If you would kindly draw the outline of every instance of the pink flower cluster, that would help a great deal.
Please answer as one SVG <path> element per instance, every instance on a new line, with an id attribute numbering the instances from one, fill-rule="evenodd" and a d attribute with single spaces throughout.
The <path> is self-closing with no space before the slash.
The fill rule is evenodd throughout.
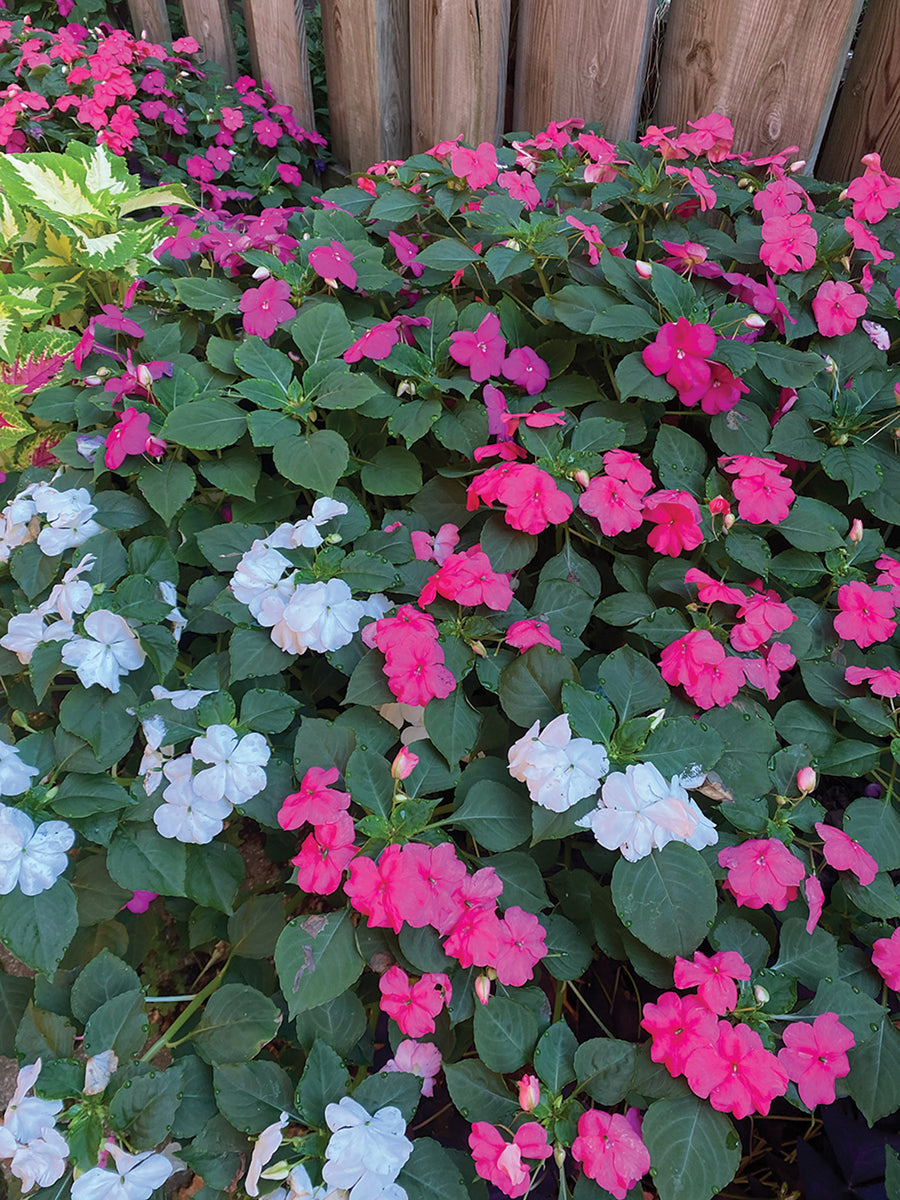
<path id="1" fill-rule="evenodd" d="M 507 343 L 500 329 L 500 319 L 494 312 L 487 312 L 475 331 L 457 331 L 451 334 L 449 354 L 454 361 L 468 368 L 471 379 L 482 384 L 490 378 L 502 376 L 531 395 L 539 394 L 546 386 L 549 376 L 549 369 L 545 361 L 530 347 L 515 348 L 507 354 Z"/>
<path id="2" fill-rule="evenodd" d="M 733 895 L 738 905 L 758 909 L 768 904 L 777 911 L 783 910 L 789 902 L 797 897 L 799 885 L 804 879 L 806 872 L 802 862 L 792 854 L 785 844 L 776 838 L 746 840 L 738 845 L 720 850 L 718 854 L 719 864 L 727 869 L 728 873 L 723 887 Z"/>
<path id="3" fill-rule="evenodd" d="M 472 607 L 482 604 L 495 611 L 507 611 L 513 599 L 509 573 L 498 573 L 493 570 L 488 556 L 477 543 L 464 552 L 451 553 L 431 576 L 423 588 L 418 599 L 418 604 L 423 607 L 433 603 L 438 595 L 464 606 Z"/>
<path id="4" fill-rule="evenodd" d="M 287 795 L 278 814 L 278 822 L 284 830 L 293 830 L 308 822 L 315 828 L 302 843 L 300 851 L 291 861 L 298 869 L 298 885 L 303 891 L 323 895 L 331 894 L 338 888 L 344 871 L 356 854 L 354 823 L 348 811 L 351 799 L 350 794 L 330 787 L 340 777 L 337 768 L 312 767 L 304 775 L 299 792 Z"/>
<path id="5" fill-rule="evenodd" d="M 545 933 L 536 916 L 511 905 L 500 918 L 495 907 L 503 885 L 493 868 L 482 868 L 470 876 L 451 842 L 434 847 L 412 842 L 402 846 L 391 843 L 376 861 L 361 854 L 353 859 L 344 889 L 353 907 L 368 918 L 370 926 L 391 928 L 398 934 L 405 923 L 414 928 L 433 927 L 444 939 L 444 952 L 457 959 L 464 968 L 475 965 L 494 969 L 501 984 L 520 987 L 532 977 L 534 967 L 546 953 Z"/>
<path id="6" fill-rule="evenodd" d="M 861 649 L 889 640 L 897 628 L 895 617 L 895 597 L 891 591 L 876 591 L 862 581 L 854 581 L 841 586 L 838 591 L 838 614 L 834 619 L 834 630 L 843 640 L 853 640 Z M 861 678 L 853 678 L 849 682 L 860 682 Z"/>
<path id="7" fill-rule="evenodd" d="M 689 407 L 699 404 L 704 412 L 711 414 L 729 411 L 737 404 L 742 394 L 749 392 L 749 388 L 724 365 L 709 360 L 715 350 L 717 337 L 711 326 L 703 323 L 693 323 L 680 316 L 675 323 L 669 322 L 661 327 L 654 341 L 642 351 L 643 362 L 649 371 L 656 376 L 664 375 L 668 383 L 675 388 L 682 404 Z"/>
<path id="8" fill-rule="evenodd" d="M 451 982 L 445 973 L 425 973 L 415 983 L 411 983 L 405 971 L 396 965 L 391 967 L 381 975 L 379 982 L 381 1010 L 395 1020 L 402 1032 L 410 1038 L 419 1038 L 435 1032 L 435 1019 L 452 996 Z"/>
<path id="9" fill-rule="evenodd" d="M 478 1175 L 498 1188 L 507 1196 L 514 1199 L 525 1195 L 530 1189 L 532 1181 L 529 1167 L 523 1162 L 523 1158 L 541 1161 L 551 1156 L 552 1150 L 543 1127 L 538 1122 L 526 1122 L 515 1132 L 512 1142 L 507 1142 L 498 1128 L 488 1122 L 480 1121 L 474 1123 L 468 1140 Z"/>
<path id="10" fill-rule="evenodd" d="M 596 1109 L 588 1109 L 578 1120 L 578 1134 L 572 1145 L 572 1157 L 582 1164 L 585 1174 L 618 1200 L 625 1200 L 626 1195 L 650 1168 L 650 1155 L 641 1138 L 640 1121 L 636 1109 L 630 1109 L 628 1114 L 609 1113 Z"/>
<path id="11" fill-rule="evenodd" d="M 736 476 L 732 483 L 732 490 L 738 502 L 738 514 L 740 518 L 754 524 L 770 523 L 776 524 L 786 519 L 795 495 L 789 480 L 782 477 L 786 465 L 774 459 L 742 455 L 731 455 L 718 458 L 719 465 L 726 473 Z"/>
<path id="12" fill-rule="evenodd" d="M 473 479 L 467 490 L 467 508 L 474 512 L 482 501 L 491 507 L 496 500 L 505 507 L 504 516 L 506 523 L 515 529 L 532 534 L 539 534 L 551 524 L 561 524 L 567 521 L 573 510 L 573 503 L 569 496 L 559 488 L 551 475 L 534 465 L 519 463 L 503 463 L 490 468 Z"/>
<path id="13" fill-rule="evenodd" d="M 362 641 L 371 648 L 377 647 L 385 656 L 385 671 L 390 689 L 400 703 L 423 707 L 432 698 L 446 698 L 456 688 L 456 680 L 444 664 L 444 655 L 438 641 L 434 618 L 411 605 L 400 606 L 395 616 L 381 618 L 366 626 L 362 633 Z"/>
<path id="14" fill-rule="evenodd" d="M 672 686 L 680 685 L 700 708 L 725 707 L 732 701 L 745 680 L 745 660 L 726 654 L 725 647 L 707 630 L 695 629 L 672 642 L 661 651 L 660 668 L 663 679 Z"/>
<path id="15" fill-rule="evenodd" d="M 754 195 L 754 206 L 763 217 L 760 259 L 775 274 L 807 270 L 814 264 L 816 256 L 817 236 L 812 224 L 813 205 L 808 195 L 796 181 L 782 174 Z"/>

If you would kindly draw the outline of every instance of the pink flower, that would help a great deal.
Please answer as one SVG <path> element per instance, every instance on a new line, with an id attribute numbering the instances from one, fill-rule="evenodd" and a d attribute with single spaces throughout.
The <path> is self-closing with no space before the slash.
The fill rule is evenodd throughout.
<path id="1" fill-rule="evenodd" d="M 846 1051 L 856 1044 L 851 1031 L 839 1021 L 837 1013 L 827 1012 L 816 1017 L 811 1025 L 800 1023 L 789 1024 L 783 1034 L 784 1048 L 778 1052 L 778 1059 L 790 1079 L 797 1083 L 801 1101 L 811 1110 L 819 1103 L 829 1104 L 835 1101 L 835 1080 L 849 1074 L 850 1066 Z"/>
<path id="2" fill-rule="evenodd" d="M 451 334 L 450 356 L 458 363 L 469 368 L 471 378 L 477 382 L 484 382 L 490 377 L 500 375 L 503 370 L 506 354 L 506 342 L 500 330 L 500 320 L 494 312 L 488 312 L 475 331 L 457 331 Z"/>
<path id="3" fill-rule="evenodd" d="M 716 362 L 710 362 L 711 379 L 709 386 L 700 399 L 701 411 L 711 415 L 729 411 L 737 405 L 742 394 L 749 393 L 749 387 L 733 374 L 730 369 Z"/>
<path id="4" fill-rule="evenodd" d="M 285 830 L 297 829 L 306 822 L 316 825 L 335 821 L 337 815 L 348 810 L 351 799 L 350 793 L 336 790 L 328 786 L 339 779 L 339 772 L 337 768 L 310 767 L 306 772 L 301 783 L 300 791 L 286 796 L 277 817 L 279 825 Z"/>
<path id="5" fill-rule="evenodd" d="M 270 338 L 279 325 L 295 316 L 297 310 L 289 303 L 290 285 L 285 281 L 269 277 L 257 288 L 248 289 L 242 294 L 239 304 L 240 309 L 243 314 L 243 328 L 246 333 L 264 338 Z"/>
<path id="6" fill-rule="evenodd" d="M 525 390 L 528 395 L 535 395 L 543 391 L 549 378 L 549 369 L 546 362 L 529 347 L 522 347 L 511 351 L 503 363 L 502 370 L 504 377 Z"/>
<path id="7" fill-rule="evenodd" d="M 369 329 L 349 347 L 342 355 L 345 362 L 350 363 L 359 362 L 363 357 L 377 362 L 387 357 L 400 338 L 396 324 L 392 321 L 377 324 Z"/>
<path id="8" fill-rule="evenodd" d="M 473 479 L 467 491 L 467 508 L 471 511 L 478 509 L 480 499 L 491 505 L 496 498 L 506 507 L 505 520 L 512 527 L 531 534 L 539 534 L 550 524 L 561 524 L 567 521 L 573 510 L 573 503 L 567 494 L 558 488 L 553 478 L 545 471 L 531 464 L 512 463 L 493 467 Z"/>
<path id="9" fill-rule="evenodd" d="M 561 642 L 551 634 L 547 623 L 534 619 L 525 619 L 513 623 L 506 631 L 505 642 L 523 653 L 537 644 L 542 644 L 561 652 Z"/>
<path id="10" fill-rule="evenodd" d="M 426 973 L 414 984 L 410 985 L 409 978 L 401 968 L 394 966 L 383 973 L 378 982 L 381 994 L 380 1007 L 385 1013 L 396 1021 L 403 1033 L 412 1038 L 418 1038 L 435 1032 L 435 1018 L 452 996 L 449 978 L 444 974 Z"/>
<path id="11" fill-rule="evenodd" d="M 524 171 L 506 171 L 499 174 L 497 181 L 501 187 L 505 189 L 513 199 L 519 200 L 528 211 L 533 211 L 541 201 L 541 196 L 530 175 Z"/>
<path id="12" fill-rule="evenodd" d="M 685 574 L 685 582 L 698 584 L 698 597 L 702 604 L 711 604 L 716 602 L 732 605 L 743 605 L 747 598 L 745 593 L 738 588 L 732 587 L 716 580 L 698 568 L 691 567 Z M 712 513 L 714 501 L 723 499 L 717 496 L 709 505 Z M 728 502 L 724 501 L 724 511 L 728 512 Z M 715 511 L 723 511 L 721 506 L 717 505 Z"/>
<path id="13" fill-rule="evenodd" d="M 674 991 L 661 994 L 657 1003 L 644 1004 L 641 1026 L 652 1035 L 651 1059 L 655 1062 L 664 1064 L 673 1078 L 683 1073 L 685 1063 L 692 1052 L 697 1048 L 715 1040 L 717 1032 L 715 1014 L 696 996 L 679 997 Z"/>
<path id="14" fill-rule="evenodd" d="M 866 167 L 864 174 L 852 180 L 846 190 L 847 195 L 853 202 L 853 216 L 856 220 L 876 224 L 885 218 L 888 212 L 900 205 L 900 179 L 887 175 L 881 166 L 880 157 L 876 152 L 864 156 L 863 161 Z"/>
<path id="15" fill-rule="evenodd" d="M 739 906 L 761 908 L 768 904 L 780 912 L 798 893 L 798 888 L 805 876 L 803 864 L 776 838 L 748 840 L 736 846 L 719 850 L 717 862 L 728 870 L 727 885 Z"/>
<path id="16" fill-rule="evenodd" d="M 736 951 L 719 952 L 708 957 L 699 951 L 695 951 L 692 963 L 676 955 L 673 977 L 676 988 L 698 987 L 698 998 L 715 1014 L 722 1015 L 734 1009 L 737 1003 L 738 993 L 735 980 L 749 981 L 752 972 L 750 967 Z"/>
<path id="17" fill-rule="evenodd" d="M 540 1104 L 541 1096 L 539 1079 L 535 1076 L 526 1074 L 517 1082 L 519 1108 L 524 1112 L 530 1113 Z"/>
<path id="18" fill-rule="evenodd" d="M 483 604 L 495 611 L 507 611 L 513 599 L 508 574 L 493 571 L 489 558 L 477 544 L 463 553 L 455 553 L 448 556 L 438 570 L 429 578 L 418 599 L 418 603 L 422 608 L 432 603 L 438 594 L 463 606 L 472 607 Z"/>
<path id="19" fill-rule="evenodd" d="M 145 913 L 154 899 L 156 899 L 158 894 L 149 891 L 139 890 L 135 890 L 132 899 L 126 903 L 123 907 L 129 911 L 136 914 Z"/>
<path id="20" fill-rule="evenodd" d="M 786 518 L 795 495 L 789 480 L 782 478 L 784 465 L 773 459 L 740 455 L 720 457 L 719 464 L 725 472 L 737 475 L 732 485 L 735 497 L 738 501 L 738 514 L 741 519 L 756 524 L 768 522 L 776 524 Z"/>
<path id="21" fill-rule="evenodd" d="M 409 531 L 415 558 L 422 561 L 434 561 L 441 565 L 449 558 L 459 541 L 459 529 L 454 523 L 444 523 L 433 537 L 423 531 Z"/>
<path id="22" fill-rule="evenodd" d="M 867 252 L 872 254 L 874 264 L 894 258 L 894 253 L 884 250 L 879 240 L 860 222 L 852 217 L 846 217 L 844 223 L 845 231 L 851 236 L 855 250 Z"/>
<path id="23" fill-rule="evenodd" d="M 445 698 L 453 692 L 457 681 L 444 664 L 444 654 L 437 642 L 429 639 L 415 638 L 395 648 L 386 656 L 385 671 L 390 689 L 399 702 L 415 706 L 424 706 L 433 698 Z"/>
<path id="24" fill-rule="evenodd" d="M 852 872 L 863 886 L 868 885 L 875 879 L 879 869 L 877 861 L 858 843 L 841 830 L 818 821 L 814 827 L 824 843 L 823 852 L 826 862 L 836 870 L 846 870 Z"/>
<path id="25" fill-rule="evenodd" d="M 493 1184 L 513 1200 L 524 1195 L 529 1190 L 531 1183 L 530 1171 L 521 1159 L 526 1158 L 541 1160 L 551 1157 L 552 1149 L 548 1143 L 546 1132 L 538 1122 L 528 1122 L 520 1126 L 515 1132 L 512 1143 L 507 1143 L 499 1130 L 488 1122 L 474 1122 L 468 1141 L 478 1175 Z"/>
<path id="26" fill-rule="evenodd" d="M 253 130 L 260 145 L 272 148 L 276 146 L 283 132 L 282 128 L 277 122 L 267 119 L 263 119 L 255 122 L 253 126 Z"/>
<path id="27" fill-rule="evenodd" d="M 567 223 L 577 229 L 581 230 L 588 250 L 590 264 L 594 266 L 598 265 L 600 261 L 600 253 L 603 248 L 602 236 L 597 226 L 586 224 L 573 215 L 568 215 L 566 219 Z"/>
<path id="28" fill-rule="evenodd" d="M 434 1044 L 426 1042 L 420 1043 L 406 1038 L 398 1044 L 394 1056 L 380 1068 L 382 1072 L 401 1072 L 415 1075 L 422 1079 L 422 1089 L 421 1094 L 427 1098 L 433 1095 L 435 1080 L 441 1069 L 442 1061 L 440 1050 Z"/>
<path id="29" fill-rule="evenodd" d="M 824 904 L 824 892 L 818 877 L 814 875 L 809 875 L 804 882 L 804 893 L 809 909 L 809 915 L 806 925 L 806 933 L 811 934 L 818 924 Z"/>
<path id="30" fill-rule="evenodd" d="M 643 522 L 644 501 L 641 493 L 635 490 L 627 480 L 618 479 L 611 475 L 598 475 L 591 479 L 585 492 L 579 497 L 578 504 L 580 509 L 599 521 L 601 530 L 606 537 L 613 537 L 622 532 L 637 529 Z"/>
<path id="31" fill-rule="evenodd" d="M 762 230 L 763 241 L 759 258 L 775 274 L 806 270 L 814 264 L 816 256 L 817 235 L 808 214 L 798 212 L 790 215 L 774 217 L 763 221 Z"/>
<path id="32" fill-rule="evenodd" d="M 700 525 L 700 510 L 696 500 L 687 491 L 671 490 L 661 490 L 647 496 L 644 501 L 643 517 L 656 527 L 647 536 L 648 545 L 657 553 L 675 557 L 685 550 L 692 550 L 702 543 L 703 537 Z"/>
<path id="33" fill-rule="evenodd" d="M 419 761 L 419 757 L 405 746 L 396 755 L 391 765 L 391 776 L 396 780 L 404 780 L 410 776 L 417 766 Z"/>
<path id="34" fill-rule="evenodd" d="M 715 351 L 716 335 L 711 326 L 701 323 L 694 324 L 682 316 L 674 323 L 669 322 L 661 327 L 653 343 L 643 349 L 642 358 L 647 369 L 657 376 L 665 375 L 667 381 L 678 391 L 680 400 L 687 405 L 695 405 L 708 388 L 711 381 L 711 370 L 708 358 Z"/>
<path id="35" fill-rule="evenodd" d="M 858 320 L 867 310 L 868 302 L 866 297 L 857 293 L 851 283 L 826 280 L 820 285 L 812 302 L 812 307 L 820 334 L 824 337 L 835 337 L 850 333 L 855 329 Z"/>
<path id="36" fill-rule="evenodd" d="M 420 249 L 412 240 L 391 230 L 388 234 L 388 241 L 393 248 L 400 264 L 404 268 L 408 267 L 413 277 L 418 278 L 425 270 L 424 264 L 417 263 L 416 259 Z"/>
<path id="37" fill-rule="evenodd" d="M 350 265 L 356 257 L 338 241 L 332 241 L 329 245 L 316 248 L 309 252 L 309 266 L 333 288 L 339 281 L 352 289 L 356 287 L 357 279 L 357 271 Z"/>
<path id="38" fill-rule="evenodd" d="M 583 1167 L 586 1175 L 619 1200 L 625 1200 L 626 1194 L 650 1168 L 650 1155 L 639 1135 L 625 1117 L 618 1113 L 610 1114 L 597 1109 L 588 1109 L 578 1120 L 578 1135 L 572 1144 L 572 1155 Z"/>
<path id="39" fill-rule="evenodd" d="M 117 469 L 128 456 L 142 454 L 148 452 L 148 443 L 152 440 L 149 431 L 150 416 L 133 408 L 128 408 L 122 414 L 107 436 L 105 443 L 106 448 L 104 458 L 105 466 L 111 470 Z"/>
<path id="40" fill-rule="evenodd" d="M 715 207 L 717 202 L 717 196 L 715 191 L 709 183 L 705 174 L 700 168 L 692 168 L 676 167 L 669 164 L 666 168 L 666 174 L 671 175 L 675 174 L 683 176 L 693 189 L 699 199 L 701 211 L 706 211 Z"/>
<path id="41" fill-rule="evenodd" d="M 470 187 L 474 190 L 488 186 L 496 180 L 498 172 L 496 156 L 496 148 L 492 143 L 484 141 L 474 150 L 461 146 L 454 146 L 450 153 L 451 170 L 455 176 L 466 179 Z"/>
<path id="42" fill-rule="evenodd" d="M 873 944 L 872 962 L 890 989 L 900 992 L 900 928 L 894 930 L 890 938 L 877 939 Z"/>
<path id="43" fill-rule="evenodd" d="M 765 592 L 757 592 L 744 600 L 736 615 L 744 620 L 732 628 L 729 638 L 732 647 L 738 651 L 749 652 L 757 649 L 770 639 L 774 633 L 784 631 L 794 623 L 796 617 L 788 605 L 781 601 L 776 593 L 770 589 Z"/>
<path id="44" fill-rule="evenodd" d="M 716 1043 L 696 1048 L 685 1063 L 685 1074 L 692 1091 L 698 1096 L 709 1099 L 714 1109 L 742 1118 L 756 1112 L 767 1115 L 773 1099 L 787 1091 L 788 1075 L 776 1056 L 765 1049 L 759 1034 L 744 1023 L 733 1026 L 725 1020 L 719 1020 Z"/>
<path id="45" fill-rule="evenodd" d="M 357 853 L 354 843 L 355 832 L 352 821 L 347 814 L 342 814 L 332 823 L 316 824 L 315 831 L 306 837 L 299 852 L 291 861 L 298 869 L 297 883 L 301 890 L 311 894 L 330 895 L 339 887 L 345 870 Z"/>
<path id="46" fill-rule="evenodd" d="M 845 669 L 845 680 L 853 685 L 860 685 L 867 681 L 873 694 L 888 698 L 895 698 L 900 695 L 900 671 L 888 667 L 875 669 L 850 666 Z"/>
<path id="47" fill-rule="evenodd" d="M 302 183 L 302 174 L 296 166 L 286 163 L 279 163 L 277 167 L 278 174 L 282 182 L 288 185 L 296 186 Z"/>
<path id="48" fill-rule="evenodd" d="M 886 641 L 892 636 L 897 627 L 894 618 L 894 601 L 889 593 L 875 591 L 864 582 L 854 581 L 839 587 L 838 594 L 839 613 L 834 619 L 834 630 L 843 640 L 852 640 L 861 648 Z"/>
<path id="49" fill-rule="evenodd" d="M 661 674 L 667 683 L 681 685 L 698 706 L 705 709 L 729 704 L 744 681 L 744 660 L 727 656 L 724 648 L 708 630 L 693 630 L 663 648 L 660 661 Z"/>

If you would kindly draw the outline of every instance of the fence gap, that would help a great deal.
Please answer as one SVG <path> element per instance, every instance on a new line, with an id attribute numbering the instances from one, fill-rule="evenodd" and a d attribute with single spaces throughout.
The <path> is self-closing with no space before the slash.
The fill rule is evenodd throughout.
<path id="1" fill-rule="evenodd" d="M 613 140 L 633 137 L 637 126 L 656 0 L 520 0 L 515 79 L 514 129 L 533 132 L 572 115 L 604 123 L 604 135 Z"/>
<path id="2" fill-rule="evenodd" d="M 773 153 L 793 143 L 799 146 L 798 157 L 814 161 L 846 59 L 862 0 L 711 0 L 672 0 L 663 47 L 660 90 L 656 117 L 658 124 L 684 128 L 688 122 L 715 110 L 729 117 L 736 128 L 736 148 L 760 156 Z"/>
<path id="3" fill-rule="evenodd" d="M 341 168 L 354 172 L 365 171 L 372 163 L 386 159 L 402 159 L 410 154 L 409 29 L 409 0 L 322 0 L 322 25 L 333 152 Z"/>
<path id="4" fill-rule="evenodd" d="M 301 0 L 244 0 L 245 11 L 253 72 L 257 80 L 269 82 L 279 102 L 292 105 L 296 121 L 308 129 L 315 129 L 314 114 L 303 8 Z"/>
<path id="5" fill-rule="evenodd" d="M 439 141 L 461 136 L 466 142 L 499 141 L 503 131 L 510 9 L 510 0 L 413 0 L 410 9 L 410 99 L 413 153 L 422 152 Z"/>

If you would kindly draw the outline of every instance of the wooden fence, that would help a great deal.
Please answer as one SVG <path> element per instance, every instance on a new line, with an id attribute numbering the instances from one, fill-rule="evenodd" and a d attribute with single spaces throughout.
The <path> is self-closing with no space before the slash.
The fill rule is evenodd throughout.
<path id="1" fill-rule="evenodd" d="M 657 124 L 684 127 L 687 121 L 717 110 L 735 123 L 737 148 L 762 156 L 792 143 L 822 178 L 839 179 L 858 173 L 861 154 L 877 149 L 888 172 L 900 175 L 900 0 L 868 0 L 861 22 L 862 0 L 654 0 L 320 0 L 333 152 L 343 167 L 360 172 L 377 160 L 402 158 L 460 134 L 467 142 L 498 141 L 505 129 L 533 130 L 572 116 L 602 122 L 608 138 L 634 137 L 642 106 Z M 292 104 L 302 125 L 314 124 L 302 0 L 243 0 L 255 76 L 268 80 L 281 101 Z M 236 69 L 226 0 L 181 0 L 187 30 L 232 80 Z M 165 0 L 128 0 L 135 27 L 156 40 L 169 40 Z"/>

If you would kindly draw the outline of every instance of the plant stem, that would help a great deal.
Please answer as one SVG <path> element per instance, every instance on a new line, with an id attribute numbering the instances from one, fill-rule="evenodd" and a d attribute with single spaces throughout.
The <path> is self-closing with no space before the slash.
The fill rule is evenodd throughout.
<path id="1" fill-rule="evenodd" d="M 151 1061 L 160 1051 L 171 1043 L 175 1034 L 181 1029 L 199 1008 L 220 985 L 230 962 L 230 955 L 222 968 L 192 1000 L 173 1022 L 166 1031 L 138 1060 L 142 1063 Z"/>

